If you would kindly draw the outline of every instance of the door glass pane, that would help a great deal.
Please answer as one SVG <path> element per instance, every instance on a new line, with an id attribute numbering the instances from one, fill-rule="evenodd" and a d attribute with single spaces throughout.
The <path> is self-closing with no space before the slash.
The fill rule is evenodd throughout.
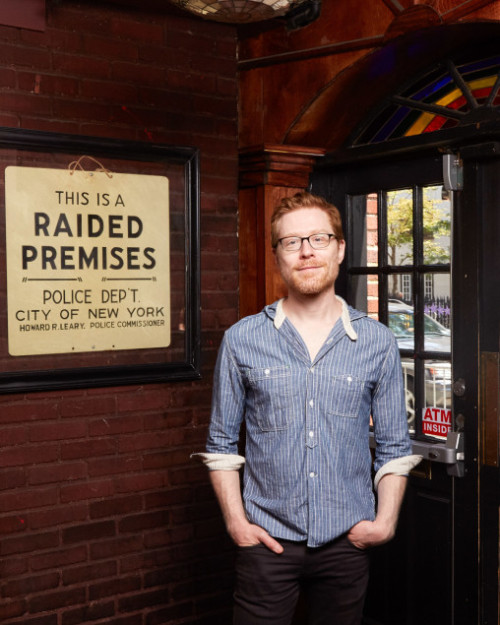
<path id="1" fill-rule="evenodd" d="M 439 185 L 423 187 L 423 225 L 424 239 L 423 243 L 424 259 L 424 264 L 446 264 L 450 262 L 451 228 L 451 204 L 446 194 L 443 197 L 443 187 Z"/>
<path id="2" fill-rule="evenodd" d="M 389 302 L 402 303 L 412 306 L 413 304 L 413 287 L 412 274 L 393 274 L 388 277 L 388 294 Z"/>
<path id="3" fill-rule="evenodd" d="M 406 407 L 409 430 L 411 434 L 415 433 L 415 398 L 414 375 L 414 359 L 403 357 L 401 360 L 403 372 L 404 387 L 405 395 Z"/>
<path id="4" fill-rule="evenodd" d="M 450 274 L 436 274 L 425 274 L 424 279 L 425 296 L 424 299 L 425 304 L 424 311 L 424 351 L 451 352 L 451 300 L 450 296 L 451 292 Z"/>
<path id="5" fill-rule="evenodd" d="M 452 395 L 451 388 L 451 360 L 441 361 L 425 360 L 425 404 L 422 410 L 422 433 L 429 436 L 440 439 L 445 440 L 448 432 L 451 426 L 451 399 Z"/>
<path id="6" fill-rule="evenodd" d="M 387 264 L 394 266 L 408 265 L 413 263 L 413 193 L 411 189 L 404 189 L 400 190 L 390 191 L 386 193 L 387 209 Z"/>
<path id="7" fill-rule="evenodd" d="M 395 335 L 399 349 L 407 349 L 414 350 L 414 342 L 415 338 L 414 329 L 414 311 L 411 284 L 411 274 L 392 275 L 388 278 L 392 284 L 391 294 L 389 298 L 388 309 L 388 325 Z"/>
<path id="8" fill-rule="evenodd" d="M 451 240 L 451 206 L 440 185 L 429 185 L 421 187 L 387 190 L 376 193 L 351 196 L 349 242 L 351 250 L 349 269 L 349 301 L 357 308 L 386 323 L 394 334 L 400 351 L 409 431 L 416 437 L 445 440 L 451 424 L 451 282 L 450 270 Z"/>

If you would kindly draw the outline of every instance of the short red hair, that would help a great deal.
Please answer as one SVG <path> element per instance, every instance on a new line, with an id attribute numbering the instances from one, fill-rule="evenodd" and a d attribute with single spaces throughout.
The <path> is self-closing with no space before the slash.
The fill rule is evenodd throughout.
<path id="1" fill-rule="evenodd" d="M 283 198 L 273 211 L 271 219 L 271 237 L 272 247 L 275 248 L 278 243 L 278 234 L 277 232 L 279 220 L 286 214 L 292 211 L 305 208 L 316 208 L 322 210 L 327 213 L 332 227 L 332 232 L 338 240 L 344 240 L 341 216 L 337 208 L 320 196 L 316 196 L 306 191 L 299 192 L 292 196 Z"/>

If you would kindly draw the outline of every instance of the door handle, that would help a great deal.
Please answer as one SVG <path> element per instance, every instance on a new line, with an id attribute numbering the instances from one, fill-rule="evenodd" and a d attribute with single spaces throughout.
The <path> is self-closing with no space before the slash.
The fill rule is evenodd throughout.
<path id="1" fill-rule="evenodd" d="M 421 455 L 423 459 L 447 465 L 447 472 L 450 476 L 459 477 L 463 477 L 465 473 L 464 461 L 465 457 L 464 450 L 464 432 L 449 431 L 446 440 L 444 444 L 425 441 L 412 440 L 412 454 Z M 370 432 L 370 447 L 375 449 L 376 445 L 373 432 Z"/>
<path id="2" fill-rule="evenodd" d="M 412 441 L 412 448 L 414 454 L 422 455 L 424 459 L 440 463 L 447 465 L 447 471 L 449 475 L 457 477 L 463 477 L 465 473 L 464 462 L 465 457 L 464 450 L 464 436 L 463 432 L 448 431 L 447 438 L 445 444 L 437 443 L 432 443 L 425 441 Z"/>

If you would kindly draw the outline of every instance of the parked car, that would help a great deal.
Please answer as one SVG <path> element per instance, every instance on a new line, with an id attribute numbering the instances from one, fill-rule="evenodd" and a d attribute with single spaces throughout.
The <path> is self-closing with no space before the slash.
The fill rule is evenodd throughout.
<path id="1" fill-rule="evenodd" d="M 451 408 L 451 331 L 427 314 L 424 314 L 424 327 L 425 351 L 430 352 L 450 353 L 450 360 L 426 360 L 424 369 L 425 381 L 425 406 L 438 407 L 447 409 Z M 389 328 L 394 332 L 399 349 L 414 350 L 414 308 L 397 300 L 389 300 Z M 414 360 L 407 357 L 402 357 L 407 413 L 410 430 L 414 430 L 415 412 L 414 375 Z"/>

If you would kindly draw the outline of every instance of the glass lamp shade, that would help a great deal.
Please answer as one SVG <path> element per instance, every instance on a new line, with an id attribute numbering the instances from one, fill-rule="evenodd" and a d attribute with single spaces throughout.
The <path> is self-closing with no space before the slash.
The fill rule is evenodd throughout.
<path id="1" fill-rule="evenodd" d="M 291 9 L 309 0 L 169 0 L 174 4 L 181 8 L 201 17 L 207 19 L 220 22 L 233 23 L 247 23 L 261 21 L 284 15 Z"/>

